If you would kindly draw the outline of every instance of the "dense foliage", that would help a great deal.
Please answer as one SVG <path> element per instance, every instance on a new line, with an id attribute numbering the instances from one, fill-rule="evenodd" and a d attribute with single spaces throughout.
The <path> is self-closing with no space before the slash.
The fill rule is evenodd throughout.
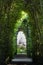
<path id="1" fill-rule="evenodd" d="M 32 47 L 33 58 L 34 57 L 36 56 L 43 57 L 43 6 L 42 8 L 43 1 L 42 0 L 38 1 L 40 0 L 32 0 L 34 1 L 30 0 L 0 0 L 0 61 L 0 65 L 3 65 L 1 63 L 4 63 L 6 58 L 9 56 L 11 58 L 16 54 L 17 50 L 16 47 L 17 49 L 15 42 L 16 44 L 16 38 L 17 32 L 19 27 L 21 26 L 25 32 L 25 33 L 27 36 L 27 41 L 29 44 L 29 42 L 33 45 L 28 44 L 30 45 L 27 45 L 31 47 L 30 50 Z M 19 22 L 21 18 L 21 11 L 24 11 L 28 13 L 28 17 L 30 18 L 26 19 L 30 21 L 28 22 L 29 21 L 26 22 L 22 22 L 24 23 Z M 31 49 L 30 52 L 28 47 L 27 46 L 28 51 L 27 52 L 29 56 L 29 54 L 31 51 Z M 29 28 L 31 32 L 29 36 Z"/>

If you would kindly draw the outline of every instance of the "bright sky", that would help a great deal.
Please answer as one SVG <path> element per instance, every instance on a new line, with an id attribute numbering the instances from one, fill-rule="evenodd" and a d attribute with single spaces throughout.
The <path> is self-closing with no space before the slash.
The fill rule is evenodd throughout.
<path id="1" fill-rule="evenodd" d="M 24 31 L 19 31 L 17 37 L 17 45 L 18 45 L 20 44 L 18 43 L 23 44 L 26 46 L 26 38 L 24 33 L 22 32 Z"/>

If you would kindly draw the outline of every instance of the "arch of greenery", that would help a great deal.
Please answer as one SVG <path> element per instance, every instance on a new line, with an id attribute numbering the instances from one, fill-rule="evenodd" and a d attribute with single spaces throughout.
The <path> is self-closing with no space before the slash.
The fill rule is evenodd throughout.
<path id="1" fill-rule="evenodd" d="M 26 39 L 27 39 L 27 49 L 28 50 L 27 53 L 29 55 L 29 54 L 31 55 L 29 51 L 31 51 L 32 50 L 32 35 L 31 34 L 32 25 L 30 24 L 31 22 L 29 22 L 30 17 L 28 16 L 28 14 L 23 11 L 21 11 L 21 18 L 19 20 L 17 20 L 17 22 L 14 27 L 13 44 L 12 44 L 13 46 L 12 46 L 14 50 L 12 50 L 13 51 L 13 55 L 15 53 L 17 54 L 17 42 L 16 42 L 17 40 L 16 40 L 17 38 L 16 37 L 17 37 L 17 33 L 19 28 L 21 28 L 25 34 L 26 36 Z M 27 24 L 25 25 L 25 24 Z M 30 48 L 30 49 L 29 48 Z M 29 49 L 29 50 L 28 49 Z M 31 53 L 32 53 L 32 52 Z"/>
<path id="2" fill-rule="evenodd" d="M 21 11 L 24 11 L 28 13 L 29 18 L 26 20 L 28 20 L 27 23 L 25 22 L 23 25 L 26 26 L 25 23 L 28 24 L 27 25 L 26 29 L 28 30 L 29 26 L 31 29 L 31 35 L 33 48 L 32 51 L 33 49 L 32 54 L 33 52 L 33 57 L 38 56 L 43 56 L 43 51 L 42 53 L 43 49 L 43 45 L 42 47 L 43 43 L 42 45 L 43 41 L 43 40 L 42 36 L 43 32 L 42 28 L 43 29 L 42 21 L 41 17 L 42 19 L 41 11 L 42 13 L 42 9 L 40 5 L 40 1 L 38 0 L 32 0 L 34 1 L 30 0 L 19 0 L 21 1 L 15 0 L 5 0 L 7 1 L 3 0 L 0 0 L 0 24 L 1 28 L 0 26 L 1 30 L 0 32 L 1 32 L 0 38 L 1 36 L 0 42 L 1 40 L 0 47 L 0 63 L 3 63 L 7 57 L 11 57 L 12 58 L 15 54 L 14 50 L 15 51 L 16 51 L 13 46 L 13 38 L 14 40 L 13 35 L 15 38 L 16 34 L 15 33 L 17 32 L 14 32 L 18 29 L 19 25 L 18 26 L 19 22 L 16 21 L 20 20 L 21 16 Z M 20 22 L 21 26 L 22 26 L 22 24 Z M 28 31 L 26 32 L 28 33 Z M 14 42 L 16 42 L 15 40 Z M 29 51 L 28 53 L 30 53 Z"/>

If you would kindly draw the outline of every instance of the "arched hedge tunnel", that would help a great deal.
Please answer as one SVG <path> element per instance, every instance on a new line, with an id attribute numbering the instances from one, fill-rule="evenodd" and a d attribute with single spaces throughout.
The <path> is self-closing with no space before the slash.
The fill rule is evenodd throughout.
<path id="1" fill-rule="evenodd" d="M 42 41 L 43 43 L 42 38 L 42 32 L 43 34 L 42 27 L 42 22 L 40 21 L 43 21 L 39 18 L 42 17 L 41 14 L 41 7 L 38 5 L 40 5 L 40 1 L 32 0 L 34 1 L 29 0 L 31 1 L 26 0 L 28 1 L 19 0 L 21 1 L 15 0 L 7 1 L 7 0 L 6 1 L 2 2 L 4 1 L 0 1 L 1 4 L 0 5 L 3 5 L 1 6 L 0 7 L 1 8 L 0 15 L 0 24 L 1 28 L 0 26 L 1 30 L 1 33 L 0 38 L 1 36 L 0 41 L 1 41 L 0 44 L 0 64 L 2 65 L 2 63 L 4 63 L 7 57 L 11 58 L 14 57 L 15 53 L 16 55 L 16 51 L 15 47 L 17 46 L 13 47 L 15 44 L 14 45 L 12 44 L 17 42 L 15 41 L 16 39 L 17 32 L 15 32 L 19 30 L 18 29 L 21 25 L 22 29 L 24 27 L 24 29 L 22 30 L 27 31 L 26 34 L 28 34 L 27 39 L 28 39 L 29 34 L 28 30 L 29 32 L 29 28 L 30 26 L 31 32 L 30 36 L 32 40 L 31 41 L 33 47 L 32 50 L 32 57 L 36 58 L 34 57 L 39 56 L 39 57 L 42 56 L 43 58 L 42 45 Z M 25 19 L 26 22 L 21 21 L 23 22 L 21 24 L 20 19 L 22 18 L 21 15 L 21 11 L 23 11 L 27 13 L 28 14 L 28 18 L 26 19 L 25 17 L 23 20 Z M 29 50 L 27 52 L 30 57 L 29 52 L 30 54 Z M 23 27 L 22 26 L 23 24 Z"/>

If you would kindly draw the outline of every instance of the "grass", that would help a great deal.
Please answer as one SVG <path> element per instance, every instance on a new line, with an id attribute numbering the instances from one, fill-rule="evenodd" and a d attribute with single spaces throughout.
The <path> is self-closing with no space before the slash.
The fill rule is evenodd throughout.
<path id="1" fill-rule="evenodd" d="M 17 53 L 26 53 L 26 48 L 22 47 L 18 47 L 17 49 Z"/>

